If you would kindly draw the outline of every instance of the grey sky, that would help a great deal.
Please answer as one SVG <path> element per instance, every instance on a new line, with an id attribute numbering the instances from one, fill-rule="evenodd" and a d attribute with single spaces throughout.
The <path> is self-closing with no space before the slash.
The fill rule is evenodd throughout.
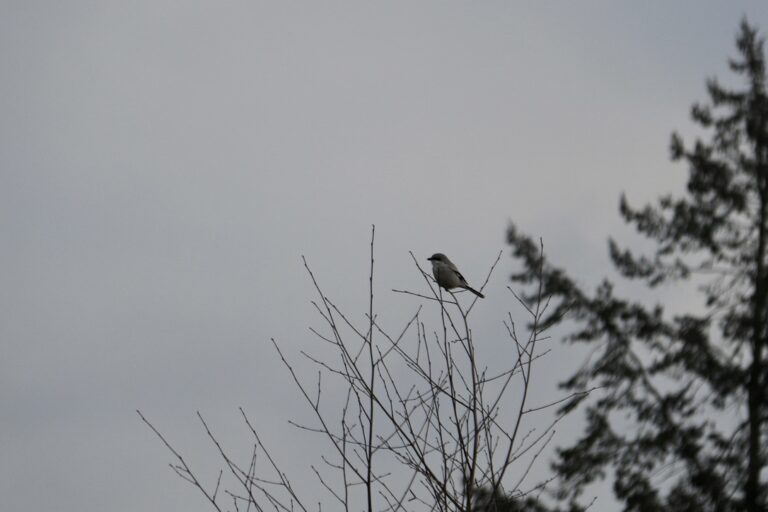
<path id="1" fill-rule="evenodd" d="M 292 353 L 314 347 L 307 326 L 318 324 L 308 300 L 314 297 L 299 256 L 305 254 L 328 293 L 352 316 L 363 317 L 370 224 L 377 225 L 377 300 L 388 325 L 396 329 L 418 303 L 389 289 L 421 287 L 407 251 L 424 258 L 439 250 L 449 255 L 473 284 L 479 281 L 503 244 L 509 218 L 529 233 L 545 237 L 548 253 L 590 283 L 605 271 L 605 234 L 621 230 L 615 211 L 621 189 L 639 202 L 681 185 L 685 169 L 667 162 L 670 131 L 691 132 L 687 116 L 692 101 L 704 98 L 704 78 L 727 74 L 725 65 L 741 15 L 768 30 L 768 6 L 763 2 L 318 2 L 86 1 L 0 1 L 0 477 L 0 509 L 78 511 L 208 510 L 204 502 L 164 464 L 171 459 L 133 413 L 139 407 L 210 475 L 218 464 L 193 416 L 202 410 L 234 448 L 247 446 L 236 409 L 241 405 L 258 417 L 257 425 L 301 475 L 300 452 L 317 441 L 286 427 L 286 419 L 302 415 L 303 407 L 267 341 L 274 336 Z M 504 288 L 512 266 L 506 254 L 475 316 L 477 338 L 486 338 L 489 355 L 501 350 L 501 321 L 506 310 L 521 314 Z M 555 352 L 541 386 L 546 389 L 573 367 Z"/>

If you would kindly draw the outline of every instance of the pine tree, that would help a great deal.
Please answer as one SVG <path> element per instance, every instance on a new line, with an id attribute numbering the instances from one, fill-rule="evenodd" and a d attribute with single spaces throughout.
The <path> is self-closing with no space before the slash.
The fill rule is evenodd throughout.
<path id="1" fill-rule="evenodd" d="M 681 196 L 663 195 L 656 204 L 635 209 L 622 194 L 619 211 L 624 220 L 656 245 L 652 254 L 639 256 L 609 239 L 610 257 L 622 278 L 644 281 L 650 288 L 693 280 L 700 288 L 706 307 L 685 314 L 669 315 L 662 305 L 646 306 L 642 301 L 619 298 L 607 278 L 590 294 L 563 271 L 546 262 L 544 280 L 545 293 L 556 301 L 548 322 L 575 321 L 575 326 L 567 341 L 587 344 L 595 353 L 562 387 L 575 391 L 603 385 L 602 393 L 568 404 L 565 409 L 584 408 L 586 429 L 573 446 L 559 449 L 554 467 L 561 480 L 557 495 L 572 510 L 581 510 L 580 497 L 588 485 L 605 476 L 612 478 L 614 493 L 626 511 L 768 511 L 765 470 L 768 415 L 766 392 L 768 381 L 768 271 L 766 261 L 768 202 L 768 101 L 763 43 L 755 28 L 743 20 L 737 38 L 738 57 L 729 62 L 731 70 L 745 81 L 741 89 L 729 90 L 714 79 L 707 81 L 708 103 L 693 106 L 692 119 L 707 132 L 707 138 L 687 147 L 679 135 L 671 136 L 672 160 L 687 162 L 689 173 L 686 192 Z M 536 278 L 539 262 L 538 245 L 511 225 L 507 239 L 524 268 L 512 280 L 528 285 Z"/>

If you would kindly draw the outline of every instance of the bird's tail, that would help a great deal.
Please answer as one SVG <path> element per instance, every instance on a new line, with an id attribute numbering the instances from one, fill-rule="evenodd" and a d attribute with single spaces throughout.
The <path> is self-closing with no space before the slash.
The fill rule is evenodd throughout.
<path id="1" fill-rule="evenodd" d="M 485 298 L 485 296 L 481 293 L 467 285 L 465 288 L 466 289 L 474 294 L 480 298 Z"/>

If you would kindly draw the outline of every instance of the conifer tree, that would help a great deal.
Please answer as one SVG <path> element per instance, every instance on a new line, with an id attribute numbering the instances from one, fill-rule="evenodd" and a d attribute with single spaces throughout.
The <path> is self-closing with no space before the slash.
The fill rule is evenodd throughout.
<path id="1" fill-rule="evenodd" d="M 612 282 L 606 279 L 591 293 L 582 288 L 567 273 L 547 262 L 544 273 L 545 292 L 556 304 L 547 320 L 552 324 L 566 319 L 573 328 L 567 341 L 585 344 L 594 351 L 582 367 L 560 385 L 572 392 L 603 385 L 603 392 L 570 402 L 565 409 L 584 408 L 586 429 L 572 446 L 559 449 L 553 466 L 560 478 L 557 494 L 569 511 L 583 510 L 584 487 L 606 476 L 612 480 L 614 493 L 626 511 L 768 511 L 766 487 L 768 352 L 768 271 L 766 264 L 768 201 L 768 101 L 763 40 L 745 19 L 737 36 L 737 57 L 729 62 L 731 71 L 743 80 L 741 88 L 728 89 L 715 79 L 707 81 L 708 101 L 692 107 L 692 120 L 706 131 L 705 139 L 686 145 L 679 135 L 672 135 L 671 158 L 688 164 L 687 190 L 681 196 L 663 195 L 656 204 L 634 209 L 622 194 L 619 211 L 624 220 L 655 244 L 655 251 L 640 256 L 609 239 L 609 253 L 621 277 L 641 281 L 651 288 L 689 281 L 700 285 L 704 308 L 698 307 L 685 314 L 670 315 L 662 305 L 647 306 L 643 301 L 617 297 Z M 539 262 L 538 245 L 511 224 L 507 238 L 523 267 L 512 279 L 527 285 L 536 280 Z"/>

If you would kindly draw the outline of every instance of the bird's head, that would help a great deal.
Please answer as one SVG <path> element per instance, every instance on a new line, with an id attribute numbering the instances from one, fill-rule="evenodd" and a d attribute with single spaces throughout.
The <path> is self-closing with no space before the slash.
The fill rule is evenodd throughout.
<path id="1" fill-rule="evenodd" d="M 436 253 L 427 259 L 430 260 L 428 261 L 447 263 L 448 261 L 447 257 L 444 254 L 440 253 Z"/>

